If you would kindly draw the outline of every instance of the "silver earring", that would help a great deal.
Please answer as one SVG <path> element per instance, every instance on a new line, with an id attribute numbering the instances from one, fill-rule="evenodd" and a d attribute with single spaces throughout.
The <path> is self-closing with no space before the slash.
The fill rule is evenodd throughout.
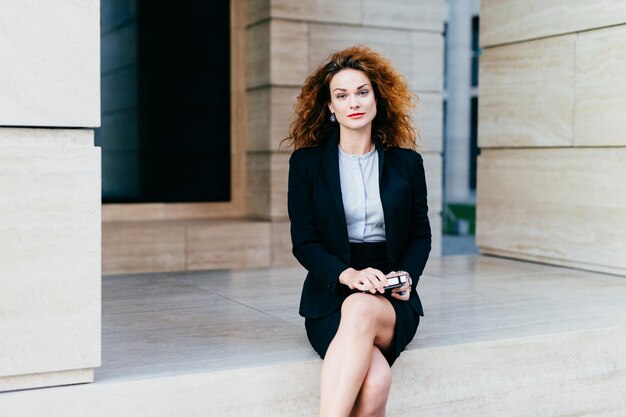
<path id="1" fill-rule="evenodd" d="M 330 121 L 333 123 L 335 123 L 337 121 L 336 117 L 334 113 L 331 113 L 330 117 Z"/>

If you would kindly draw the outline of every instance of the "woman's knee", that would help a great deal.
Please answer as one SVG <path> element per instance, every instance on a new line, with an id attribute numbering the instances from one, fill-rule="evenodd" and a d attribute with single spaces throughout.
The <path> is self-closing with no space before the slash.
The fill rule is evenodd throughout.
<path id="1" fill-rule="evenodd" d="M 392 381 L 391 369 L 387 366 L 386 368 L 382 367 L 379 367 L 367 373 L 362 386 L 363 393 L 373 398 L 387 398 Z"/>
<path id="2" fill-rule="evenodd" d="M 387 300 L 380 296 L 368 294 L 355 293 L 347 297 L 344 301 L 341 308 L 342 316 L 352 315 L 358 317 L 371 317 L 376 319 L 381 318 L 387 313 L 392 313 L 393 309 Z"/>
<path id="3" fill-rule="evenodd" d="M 375 331 L 378 323 L 379 307 L 374 296 L 359 293 L 348 296 L 344 301 L 341 308 L 341 322 L 347 324 L 350 331 L 362 331 L 371 332 Z"/>
<path id="4" fill-rule="evenodd" d="M 393 327 L 395 320 L 395 313 L 389 301 L 382 297 L 373 295 L 356 293 L 349 296 L 344 300 L 341 309 L 341 321 L 349 324 L 354 328 L 374 330 L 378 332 L 388 327 Z"/>
<path id="5" fill-rule="evenodd" d="M 372 353 L 372 359 L 367 373 L 360 390 L 357 404 L 355 404 L 355 415 L 364 416 L 370 415 L 375 416 L 382 415 L 385 409 L 389 394 L 392 381 L 391 369 L 381 352 L 376 347 Z"/>

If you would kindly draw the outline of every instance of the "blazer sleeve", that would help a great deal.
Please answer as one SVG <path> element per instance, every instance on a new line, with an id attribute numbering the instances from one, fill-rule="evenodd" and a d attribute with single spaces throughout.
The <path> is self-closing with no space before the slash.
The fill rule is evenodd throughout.
<path id="1" fill-rule="evenodd" d="M 399 269 L 407 271 L 413 279 L 413 290 L 415 290 L 420 277 L 423 271 L 431 249 L 431 243 L 432 239 L 430 226 L 428 218 L 427 193 L 423 161 L 422 156 L 415 152 L 410 152 L 408 171 L 410 176 L 411 192 L 411 209 L 409 239 L 405 250 L 399 262 Z"/>
<path id="2" fill-rule="evenodd" d="M 339 275 L 350 266 L 338 257 L 330 252 L 323 243 L 314 210 L 313 198 L 314 164 L 317 160 L 316 155 L 307 152 L 306 148 L 294 152 L 290 158 L 289 165 L 288 190 L 288 212 L 291 223 L 292 252 L 298 261 L 317 279 L 333 292 L 338 291 L 339 287 Z"/>

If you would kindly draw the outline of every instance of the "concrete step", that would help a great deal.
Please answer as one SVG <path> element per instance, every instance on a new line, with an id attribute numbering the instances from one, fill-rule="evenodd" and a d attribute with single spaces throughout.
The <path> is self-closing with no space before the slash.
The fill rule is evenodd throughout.
<path id="1" fill-rule="evenodd" d="M 387 414 L 395 417 L 414 416 L 506 416 L 510 417 L 545 416 L 626 416 L 626 326 L 529 337 L 417 349 L 406 351 L 394 365 L 394 379 Z M 256 417 L 293 416 L 316 416 L 319 398 L 319 376 L 321 360 L 310 360 L 283 364 L 162 377 L 12 392 L 0 395 L 0 415 L 27 417 L 100 417 L 123 416 L 143 417 L 250 416 Z"/>

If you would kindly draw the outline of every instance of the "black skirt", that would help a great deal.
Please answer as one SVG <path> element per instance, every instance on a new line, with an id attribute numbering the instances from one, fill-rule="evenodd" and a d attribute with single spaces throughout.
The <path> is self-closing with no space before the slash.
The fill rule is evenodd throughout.
<path id="1" fill-rule="evenodd" d="M 391 366 L 414 337 L 418 326 L 420 318 L 408 302 L 395 299 L 386 292 L 383 296 L 391 302 L 396 315 L 396 320 L 394 336 L 391 346 L 387 350 L 382 352 L 389 364 Z M 305 325 L 308 339 L 313 347 L 323 360 L 327 350 L 338 329 L 341 317 L 341 307 L 329 315 L 321 318 L 312 319 L 306 318 Z M 372 243 L 350 243 L 351 257 L 351 266 L 358 270 L 370 267 L 378 269 L 386 274 L 390 272 L 387 261 L 385 241 Z M 359 290 L 348 291 L 348 295 Z"/>

